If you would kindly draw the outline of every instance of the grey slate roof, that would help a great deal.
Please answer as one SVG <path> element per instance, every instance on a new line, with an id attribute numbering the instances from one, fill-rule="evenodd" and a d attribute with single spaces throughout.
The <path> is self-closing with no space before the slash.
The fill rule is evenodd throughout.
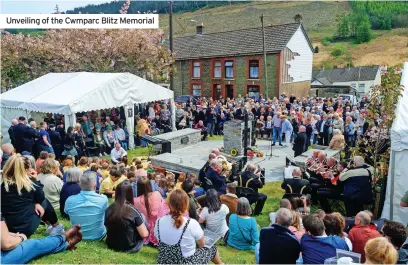
<path id="1" fill-rule="evenodd" d="M 317 80 L 325 85 L 329 85 L 321 81 L 333 83 L 340 82 L 361 81 L 365 81 L 374 80 L 376 76 L 380 66 L 365 66 L 350 68 L 340 68 L 329 70 L 314 70 L 312 73 L 312 81 Z M 360 79 L 359 77 L 360 74 Z"/>
<path id="2" fill-rule="evenodd" d="M 240 55 L 263 54 L 263 47 L 262 28 L 252 28 L 250 29 L 246 29 L 223 32 L 206 34 L 204 30 L 204 35 L 198 35 L 176 38 L 174 41 L 174 50 L 176 54 L 176 60 L 184 59 L 207 58 L 226 57 Z M 291 38 L 298 28 L 301 27 L 309 43 L 310 48 L 314 50 L 303 27 L 299 22 L 265 27 L 265 33 L 266 53 L 277 53 L 284 49 Z"/>

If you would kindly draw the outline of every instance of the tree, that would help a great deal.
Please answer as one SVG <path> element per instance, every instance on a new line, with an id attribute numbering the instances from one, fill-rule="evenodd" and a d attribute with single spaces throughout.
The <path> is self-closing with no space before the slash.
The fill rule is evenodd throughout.
<path id="1" fill-rule="evenodd" d="M 369 17 L 365 17 L 358 25 L 356 29 L 356 36 L 357 43 L 362 43 L 370 41 L 372 39 L 372 35 L 371 24 L 368 18 Z"/>
<path id="2" fill-rule="evenodd" d="M 388 165 L 390 158 L 390 131 L 395 115 L 396 106 L 399 98 L 402 94 L 403 88 L 400 84 L 401 77 L 397 68 L 392 68 L 382 74 L 382 78 L 381 85 L 374 87 L 371 92 L 369 99 L 369 103 L 367 107 L 367 113 L 366 122 L 368 122 L 368 128 L 366 132 L 358 142 L 357 147 L 353 148 L 353 154 L 365 157 L 367 163 L 371 164 L 374 168 L 374 176 L 375 180 L 382 178 L 386 176 L 386 170 L 384 175 L 379 174 L 379 164 Z"/>
<path id="3" fill-rule="evenodd" d="M 337 37 L 343 39 L 347 38 L 350 36 L 349 23 L 349 17 L 347 16 L 343 16 L 338 25 L 337 32 Z"/>
<path id="4" fill-rule="evenodd" d="M 44 35 L 36 36 L 25 36 L 21 34 L 2 34 L 1 39 L 2 46 L 1 53 L 1 70 L 2 74 L 1 83 L 2 92 L 51 72 L 68 72 L 83 71 L 106 72 L 129 72 L 142 76 L 148 73 L 154 79 L 160 80 L 164 72 L 171 71 L 170 65 L 173 60 L 171 53 L 160 44 L 164 36 L 161 30 L 147 30 L 125 29 L 116 30 L 104 29 L 59 29 L 45 31 Z"/>

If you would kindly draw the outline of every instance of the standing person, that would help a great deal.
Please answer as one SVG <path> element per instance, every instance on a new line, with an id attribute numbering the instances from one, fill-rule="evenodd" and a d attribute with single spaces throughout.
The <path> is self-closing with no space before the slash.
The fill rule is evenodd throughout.
<path id="1" fill-rule="evenodd" d="M 93 138 L 93 134 L 92 130 L 94 129 L 94 126 L 91 121 L 89 121 L 87 116 L 84 115 L 82 118 L 81 127 L 84 137 L 85 138 L 90 139 L 92 142 Z"/>
<path id="2" fill-rule="evenodd" d="M 229 225 L 229 234 L 227 240 L 227 244 L 232 247 L 241 250 L 255 250 L 256 245 L 259 244 L 259 232 L 257 223 L 255 218 L 251 217 L 252 211 L 249 201 L 243 197 L 239 199 L 236 214 L 235 213 L 230 216 Z"/>
<path id="3" fill-rule="evenodd" d="M 258 264 L 296 264 L 296 261 L 299 257 L 301 247 L 296 237 L 289 229 L 289 227 L 292 223 L 292 214 L 290 210 L 285 208 L 280 208 L 276 213 L 275 223 L 270 227 L 261 229 L 260 234 L 260 242 L 259 247 L 256 248 L 255 254 L 256 260 Z"/>
<path id="4" fill-rule="evenodd" d="M 14 128 L 18 123 L 17 119 L 12 119 L 11 124 L 11 125 L 8 130 L 9 137 L 12 145 L 15 146 L 16 146 L 16 140 L 14 134 Z"/>
<path id="5" fill-rule="evenodd" d="M 61 145 L 62 140 L 59 132 L 55 130 L 57 129 L 56 128 L 54 124 L 50 124 L 49 127 L 49 135 L 51 142 L 50 140 L 53 149 L 55 153 L 56 159 L 60 159 L 62 150 Z"/>
<path id="6" fill-rule="evenodd" d="M 282 143 L 281 130 L 282 122 L 280 118 L 281 113 L 279 112 L 277 112 L 275 116 L 274 116 L 272 120 L 273 126 L 273 141 L 272 146 L 275 146 L 276 142 L 276 137 L 278 137 L 279 141 L 279 146 L 283 146 Z"/>
<path id="7" fill-rule="evenodd" d="M 213 189 L 209 189 L 206 193 L 205 203 L 206 207 L 204 207 L 200 214 L 199 219 L 199 223 L 206 223 L 206 229 L 207 229 L 217 234 L 221 237 L 224 237 L 228 230 L 228 226 L 226 221 L 226 217 L 229 212 L 228 207 L 220 202 L 217 191 Z"/>
<path id="8" fill-rule="evenodd" d="M 216 264 L 222 264 L 222 262 L 215 244 L 210 248 L 205 248 L 205 242 L 204 233 L 199 224 L 196 220 L 183 217 L 183 213 L 187 211 L 189 199 L 186 193 L 183 190 L 177 189 L 170 194 L 169 201 L 170 214 L 162 217 L 156 222 L 154 232 L 155 235 L 159 240 L 157 263 L 160 264 L 208 264 L 211 260 Z"/>
<path id="9" fill-rule="evenodd" d="M 282 122 L 282 131 L 281 133 L 285 135 L 285 145 L 283 146 L 289 146 L 292 136 L 293 131 L 293 127 L 291 123 L 286 117 L 285 115 L 281 115 L 280 117 Z"/>
<path id="10" fill-rule="evenodd" d="M 211 137 L 212 137 L 214 129 L 214 122 L 216 113 L 214 109 L 214 105 L 212 104 L 205 110 L 206 120 L 207 130 L 210 136 Z"/>
<path id="11" fill-rule="evenodd" d="M 311 124 L 312 121 L 311 120 L 309 117 L 306 117 L 304 121 L 304 125 L 306 129 L 305 131 L 306 133 L 306 139 L 305 150 L 303 151 L 307 151 L 309 147 L 311 144 L 311 140 L 313 132 L 313 128 Z"/>
<path id="12" fill-rule="evenodd" d="M 341 118 L 337 112 L 333 114 L 333 118 L 332 123 L 333 130 L 335 129 L 339 129 L 343 135 L 344 133 L 344 122 L 342 118 Z"/>
<path id="13" fill-rule="evenodd" d="M 3 170 L 1 189 L 1 208 L 2 214 L 6 220 L 8 228 L 11 232 L 25 234 L 28 238 L 35 232 L 39 225 L 41 220 L 52 226 L 46 232 L 52 235 L 62 234 L 64 231 L 63 226 L 59 224 L 57 216 L 53 208 L 49 202 L 45 197 L 41 184 L 38 180 L 36 172 L 32 167 L 28 158 L 17 155 L 13 155 L 8 160 Z"/>
<path id="14" fill-rule="evenodd" d="M 115 202 L 109 206 L 105 214 L 105 225 L 107 228 L 107 232 L 106 243 L 109 248 L 118 251 L 122 251 L 132 253 L 138 252 L 143 246 L 143 239 L 147 238 L 149 233 L 145 225 L 145 219 L 138 209 L 133 206 L 133 189 L 129 182 L 123 182 L 117 186 L 115 193 Z"/>
<path id="15" fill-rule="evenodd" d="M 134 204 L 135 208 L 139 210 L 145 217 L 147 221 L 149 232 L 149 236 L 144 239 L 145 245 L 150 243 L 154 245 L 158 245 L 158 241 L 154 234 L 154 230 L 156 222 L 159 217 L 160 212 L 162 209 L 165 202 L 161 196 L 160 192 L 156 191 L 153 192 L 151 183 L 147 177 L 137 180 L 137 193 L 138 197 L 134 199 Z"/>
<path id="16" fill-rule="evenodd" d="M 47 151 L 49 153 L 55 154 L 54 151 L 49 134 L 46 129 L 47 129 L 47 123 L 45 122 L 41 122 L 40 125 L 40 134 L 39 132 L 40 138 L 39 140 L 40 144 L 41 150 Z"/>
<path id="17" fill-rule="evenodd" d="M 13 132 L 15 140 L 15 145 L 12 145 L 16 148 L 16 152 L 18 153 L 22 153 L 24 151 L 28 151 L 26 150 L 25 149 L 24 138 L 25 132 L 26 132 L 28 128 L 26 120 L 26 118 L 22 116 L 21 115 L 18 119 L 18 124 L 13 127 Z"/>
<path id="18" fill-rule="evenodd" d="M 95 193 L 96 187 L 96 172 L 88 171 L 81 176 L 80 181 L 81 190 L 79 194 L 70 196 L 66 201 L 65 206 L 65 213 L 69 215 L 70 219 L 71 225 L 79 224 L 81 226 L 83 234 L 83 239 L 88 240 L 102 240 L 106 234 L 106 229 L 104 225 L 105 212 L 108 207 L 108 200 L 106 196 Z"/>
<path id="19" fill-rule="evenodd" d="M 293 147 L 294 153 L 294 157 L 296 157 L 304 153 L 306 144 L 307 137 L 306 134 L 306 127 L 304 126 L 300 126 L 299 129 L 298 134 L 295 140 L 294 141 Z"/>
<path id="20" fill-rule="evenodd" d="M 64 150 L 62 153 L 63 156 L 70 156 L 75 160 L 72 162 L 78 161 L 78 154 L 76 146 L 75 138 L 74 129 L 71 125 L 69 128 L 68 126 L 67 132 L 65 136 L 65 138 L 63 142 Z"/>
<path id="21" fill-rule="evenodd" d="M 365 255 L 364 248 L 368 240 L 373 238 L 380 237 L 380 233 L 376 230 L 371 229 L 369 226 L 371 222 L 371 218 L 369 214 L 365 211 L 361 211 L 356 215 L 355 220 L 355 225 L 349 232 L 349 238 L 353 245 L 353 251 L 357 253 L 361 254 L 361 261 L 364 262 L 365 260 Z"/>

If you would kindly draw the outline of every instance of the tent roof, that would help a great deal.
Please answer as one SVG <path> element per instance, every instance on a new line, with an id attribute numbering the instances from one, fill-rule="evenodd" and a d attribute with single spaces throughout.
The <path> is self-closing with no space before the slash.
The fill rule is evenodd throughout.
<path id="1" fill-rule="evenodd" d="M 1 103 L 1 107 L 22 109 L 30 111 L 49 113 L 68 114 L 85 111 L 97 110 L 101 109 L 124 106 L 130 103 L 141 103 L 174 98 L 174 92 L 161 86 L 129 73 L 105 73 L 75 72 L 73 73 L 49 73 L 25 84 L 11 90 L 5 93 L 0 96 Z"/>
<path id="2" fill-rule="evenodd" d="M 392 150 L 396 151 L 400 151 L 408 148 L 408 62 L 405 62 L 404 65 L 401 80 L 401 84 L 404 88 L 402 94 L 402 95 L 399 99 L 396 111 L 396 117 L 394 121 L 392 126 L 391 137 L 391 146 Z"/>

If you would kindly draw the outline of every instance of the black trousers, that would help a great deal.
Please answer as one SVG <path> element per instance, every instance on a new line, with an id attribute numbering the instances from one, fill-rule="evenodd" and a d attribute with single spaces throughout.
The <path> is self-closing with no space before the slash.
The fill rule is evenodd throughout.
<path id="1" fill-rule="evenodd" d="M 345 207 L 346 211 L 346 216 L 348 217 L 352 217 L 356 216 L 357 213 L 363 210 L 364 210 L 364 205 L 366 202 L 367 201 L 357 199 L 353 199 L 345 197 L 344 200 Z"/>
<path id="2" fill-rule="evenodd" d="M 41 203 L 41 205 L 44 209 L 44 214 L 42 218 L 42 221 L 50 223 L 52 225 L 53 225 L 58 222 L 58 218 L 54 209 L 50 202 L 46 199 Z"/>
<path id="3" fill-rule="evenodd" d="M 255 207 L 253 215 L 259 215 L 262 211 L 265 203 L 267 199 L 267 197 L 266 195 L 262 193 L 257 193 L 259 194 L 256 194 L 250 198 L 248 198 L 250 204 L 251 204 L 255 203 Z"/>
<path id="4" fill-rule="evenodd" d="M 328 199 L 341 200 L 343 199 L 341 193 L 340 193 L 336 190 L 332 188 L 319 188 L 317 193 L 318 195 L 319 202 L 322 209 L 327 213 L 331 213 L 332 211 Z"/>

